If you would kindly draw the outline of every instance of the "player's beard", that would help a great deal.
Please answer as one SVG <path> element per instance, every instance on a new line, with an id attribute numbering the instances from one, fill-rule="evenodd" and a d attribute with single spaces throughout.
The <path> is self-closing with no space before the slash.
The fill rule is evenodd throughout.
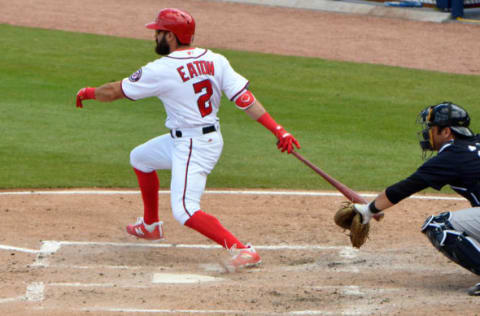
<path id="1" fill-rule="evenodd" d="M 156 53 L 163 56 L 170 54 L 170 47 L 165 38 L 165 36 L 164 34 L 162 38 L 160 41 L 156 40 L 156 44 L 157 42 L 155 49 Z"/>

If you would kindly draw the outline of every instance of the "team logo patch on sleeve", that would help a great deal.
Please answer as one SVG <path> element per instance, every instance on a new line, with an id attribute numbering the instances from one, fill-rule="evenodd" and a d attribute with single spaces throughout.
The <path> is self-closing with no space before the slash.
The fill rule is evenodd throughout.
<path id="1" fill-rule="evenodd" d="M 236 106 L 241 109 L 246 109 L 250 107 L 255 102 L 255 98 L 252 93 L 248 90 L 244 90 L 246 91 L 238 97 L 235 101 Z"/>
<path id="2" fill-rule="evenodd" d="M 140 69 L 133 73 L 129 78 L 130 81 L 132 82 L 136 82 L 141 79 L 142 74 L 142 70 L 140 67 Z"/>

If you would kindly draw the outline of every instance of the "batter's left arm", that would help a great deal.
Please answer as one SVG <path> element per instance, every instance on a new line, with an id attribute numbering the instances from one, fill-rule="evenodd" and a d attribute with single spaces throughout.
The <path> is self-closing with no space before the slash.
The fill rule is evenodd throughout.
<path id="1" fill-rule="evenodd" d="M 260 101 L 256 99 L 250 91 L 246 90 L 245 92 L 238 97 L 235 101 L 237 107 L 243 109 L 245 113 L 253 119 L 257 121 L 272 132 L 276 136 L 278 141 L 277 144 L 278 149 L 283 152 L 287 151 L 289 154 L 293 151 L 295 146 L 300 150 L 300 145 L 298 141 L 271 117 L 260 102 Z"/>
<path id="2" fill-rule="evenodd" d="M 254 120 L 257 121 L 263 114 L 267 113 L 265 109 L 261 103 L 257 100 L 255 100 L 254 104 L 243 112 L 247 113 L 246 114 Z"/>

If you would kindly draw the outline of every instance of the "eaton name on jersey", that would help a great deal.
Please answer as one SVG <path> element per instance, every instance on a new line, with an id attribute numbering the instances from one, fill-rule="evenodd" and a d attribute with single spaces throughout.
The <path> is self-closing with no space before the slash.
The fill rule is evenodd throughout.
<path id="1" fill-rule="evenodd" d="M 181 66 L 177 68 L 177 72 L 178 72 L 183 82 L 186 82 L 191 79 L 201 75 L 209 75 L 213 76 L 215 71 L 214 70 L 214 65 L 213 61 L 197 60 L 199 61 L 194 61 L 186 64 L 185 66 Z"/>

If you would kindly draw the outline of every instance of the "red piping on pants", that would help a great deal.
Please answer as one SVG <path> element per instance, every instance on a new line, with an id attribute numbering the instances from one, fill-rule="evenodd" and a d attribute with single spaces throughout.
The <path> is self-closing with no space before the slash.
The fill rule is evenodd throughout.
<path id="1" fill-rule="evenodd" d="M 185 176 L 184 190 L 182 200 L 185 212 L 187 213 L 190 218 L 192 216 L 188 211 L 186 207 L 186 203 L 185 200 L 187 187 L 188 171 L 190 160 L 192 152 L 192 140 L 190 137 L 190 145 L 188 158 L 186 167 Z"/>

